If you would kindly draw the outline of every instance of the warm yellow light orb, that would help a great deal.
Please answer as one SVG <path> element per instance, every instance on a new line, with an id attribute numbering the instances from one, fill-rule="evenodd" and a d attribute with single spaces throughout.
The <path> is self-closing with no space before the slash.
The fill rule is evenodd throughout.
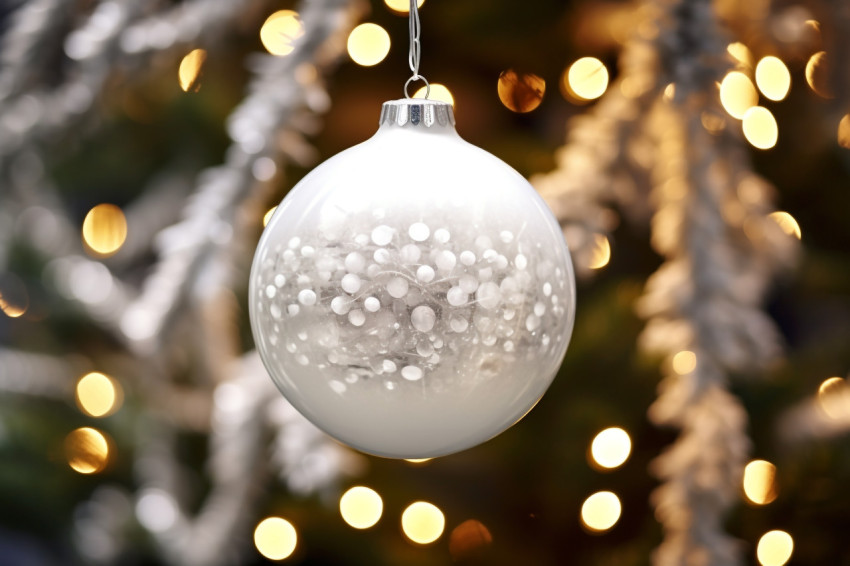
<path id="1" fill-rule="evenodd" d="M 604 64 L 598 59 L 594 57 L 584 57 L 575 61 L 568 69 L 562 79 L 564 88 L 579 100 L 587 101 L 596 99 L 602 96 L 608 87 L 609 79 L 609 74 Z"/>
<path id="2" fill-rule="evenodd" d="M 286 56 L 292 52 L 296 41 L 303 33 L 303 27 L 298 13 L 292 10 L 280 10 L 270 15 L 266 20 L 260 30 L 260 39 L 267 51 L 275 56 Z"/>
<path id="3" fill-rule="evenodd" d="M 264 556 L 272 560 L 282 560 L 290 556 L 294 551 L 297 545 L 297 533 L 293 525 L 288 521 L 279 517 L 268 517 L 260 522 L 256 527 L 254 533 L 254 541 L 256 549 Z"/>
<path id="4" fill-rule="evenodd" d="M 404 534 L 412 541 L 419 544 L 428 544 L 434 542 L 442 535 L 445 525 L 445 518 L 441 510 L 433 504 L 423 501 L 419 501 L 411 504 L 404 510 L 401 521 Z"/>
<path id="5" fill-rule="evenodd" d="M 178 78 L 181 89 L 187 92 L 191 90 L 197 92 L 200 88 L 200 84 L 199 80 L 203 65 L 207 57 L 207 52 L 202 49 L 195 49 L 183 57 L 179 66 L 178 73 Z"/>
<path id="6" fill-rule="evenodd" d="M 75 471 L 82 474 L 94 474 L 103 470 L 107 466 L 109 455 L 109 444 L 105 436 L 98 430 L 87 427 L 81 427 L 68 434 L 64 442 L 65 453 L 69 466 Z"/>
<path id="7" fill-rule="evenodd" d="M 697 358 L 695 353 L 691 351 L 686 350 L 676 353 L 672 359 L 672 366 L 674 372 L 680 375 L 685 375 L 689 374 L 695 370 L 697 365 Z"/>
<path id="8" fill-rule="evenodd" d="M 612 469 L 621 466 L 629 457 L 631 450 L 631 440 L 627 432 L 621 428 L 615 427 L 611 427 L 600 432 L 596 435 L 591 444 L 591 455 L 594 462 L 603 468 Z"/>
<path id="9" fill-rule="evenodd" d="M 830 83 L 830 78 L 829 59 L 825 51 L 821 51 L 812 55 L 808 61 L 805 70 L 805 75 L 808 85 L 815 93 L 824 98 L 834 98 Z"/>
<path id="10" fill-rule="evenodd" d="M 763 566 L 782 566 L 788 562 L 792 555 L 794 546 L 792 537 L 786 532 L 779 530 L 773 530 L 763 535 L 758 542 L 757 551 L 757 556 L 759 563 Z"/>
<path id="11" fill-rule="evenodd" d="M 752 67 L 752 53 L 746 45 L 740 42 L 732 42 L 727 47 L 727 51 L 732 58 L 740 64 L 748 67 Z"/>
<path id="12" fill-rule="evenodd" d="M 101 417 L 109 415 L 117 409 L 120 404 L 120 386 L 109 377 L 101 373 L 93 372 L 81 377 L 76 386 L 76 398 L 77 404 L 81 411 L 93 417 Z"/>
<path id="13" fill-rule="evenodd" d="M 383 501 L 379 494 L 370 488 L 362 486 L 356 486 L 345 492 L 340 499 L 339 507 L 341 515 L 347 524 L 357 529 L 366 529 L 372 527 L 380 520 L 383 510 Z"/>
<path id="14" fill-rule="evenodd" d="M 263 219 L 263 226 L 265 227 L 271 219 L 275 212 L 277 208 L 277 206 L 273 206 L 264 214 Z"/>
<path id="15" fill-rule="evenodd" d="M 775 482 L 776 468 L 772 463 L 764 460 L 754 460 L 747 464 L 744 470 L 743 481 L 743 490 L 746 497 L 752 502 L 758 505 L 765 505 L 770 503 L 776 499 L 777 495 Z"/>
<path id="16" fill-rule="evenodd" d="M 837 141 L 840 146 L 846 149 L 850 149 L 850 114 L 845 114 L 840 121 L 837 132 Z"/>
<path id="17" fill-rule="evenodd" d="M 787 95 L 790 89 L 791 81 L 791 76 L 789 70 L 782 60 L 773 56 L 766 56 L 759 61 L 755 70 L 755 75 L 756 83 L 759 89 L 765 97 L 771 100 L 778 101 L 783 100 Z"/>
<path id="18" fill-rule="evenodd" d="M 500 101 L 509 109 L 514 112 L 521 113 L 531 112 L 541 104 L 546 90 L 546 83 L 544 79 L 532 73 L 523 73 L 510 69 L 500 73 L 497 85 L 497 91 Z"/>
<path id="19" fill-rule="evenodd" d="M 602 491 L 594 494 L 587 498 L 583 504 L 581 510 L 581 519 L 584 526 L 593 531 L 600 532 L 606 531 L 610 529 L 616 524 L 620 517 L 622 508 L 619 498 L 613 492 L 607 491 Z"/>
<path id="20" fill-rule="evenodd" d="M 591 257 L 588 266 L 591 269 L 600 269 L 606 266 L 610 262 L 611 256 L 611 248 L 610 243 L 607 237 L 597 233 L 594 237 L 594 245 L 591 253 Z"/>
<path id="21" fill-rule="evenodd" d="M 454 105 L 454 97 L 448 88 L 442 84 L 438 83 L 430 83 L 430 92 L 428 96 L 429 100 L 435 100 L 445 102 Z M 412 98 L 425 98 L 427 87 L 423 86 L 415 92 Z"/>
<path id="22" fill-rule="evenodd" d="M 793 236 L 799 240 L 801 237 L 801 229 L 799 224 L 793 216 L 787 212 L 783 211 L 776 211 L 767 215 L 779 225 L 783 232 L 790 236 Z"/>
<path id="23" fill-rule="evenodd" d="M 100 256 L 109 256 L 118 251 L 125 242 L 127 235 L 127 224 L 125 216 L 120 208 L 111 204 L 99 204 L 91 209 L 87 214 L 82 224 L 82 234 L 83 240 L 89 250 Z"/>
<path id="24" fill-rule="evenodd" d="M 399 14 L 405 14 L 409 13 L 410 5 L 409 0 L 384 0 L 385 5 L 392 11 Z M 425 0 L 417 0 L 417 7 L 420 7 L 424 4 Z"/>
<path id="25" fill-rule="evenodd" d="M 766 108 L 759 106 L 753 106 L 743 115 L 743 129 L 744 135 L 748 142 L 756 148 L 765 150 L 774 147 L 778 140 L 778 125 L 772 113 Z"/>
<path id="26" fill-rule="evenodd" d="M 737 71 L 732 71 L 725 76 L 720 85 L 720 100 L 723 107 L 729 115 L 737 119 L 742 119 L 747 111 L 758 103 L 758 94 L 755 87 L 750 79 L 744 73 Z"/>
<path id="27" fill-rule="evenodd" d="M 844 391 L 845 380 L 840 377 L 830 377 L 821 383 L 818 390 L 817 400 L 819 408 L 828 416 L 834 419 L 838 419 L 847 413 L 850 408 L 847 395 L 842 395 L 841 392 Z"/>
<path id="28" fill-rule="evenodd" d="M 359 25 L 352 30 L 348 38 L 347 46 L 349 55 L 354 62 L 362 66 L 373 66 L 383 61 L 389 52 L 391 43 L 389 35 L 383 27 L 373 23 L 365 23 Z"/>

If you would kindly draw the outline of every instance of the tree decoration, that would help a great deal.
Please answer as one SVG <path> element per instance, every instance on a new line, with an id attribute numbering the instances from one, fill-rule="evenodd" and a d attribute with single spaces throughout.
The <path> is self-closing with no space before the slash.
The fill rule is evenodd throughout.
<path id="1" fill-rule="evenodd" d="M 539 401 L 561 364 L 572 328 L 575 298 L 573 274 L 568 252 L 555 219 L 527 181 L 500 160 L 462 140 L 455 131 L 451 104 L 407 96 L 408 85 L 423 78 L 419 73 L 419 12 L 412 0 L 410 66 L 413 74 L 405 86 L 406 99 L 384 103 L 378 132 L 369 140 L 326 161 L 297 184 L 278 207 L 258 246 L 250 278 L 249 303 L 255 342 L 266 366 L 285 397 L 321 430 L 365 452 L 389 457 L 418 458 L 444 455 L 481 443 L 515 423 Z"/>

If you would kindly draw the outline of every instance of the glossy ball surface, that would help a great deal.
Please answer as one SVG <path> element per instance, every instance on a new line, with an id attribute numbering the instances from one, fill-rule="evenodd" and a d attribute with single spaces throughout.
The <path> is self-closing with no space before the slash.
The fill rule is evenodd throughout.
<path id="1" fill-rule="evenodd" d="M 524 178 L 496 157 L 462 140 L 451 126 L 431 129 L 382 125 L 374 137 L 329 159 L 304 178 L 281 203 L 260 240 L 251 273 L 249 297 L 252 328 L 261 357 L 280 390 L 299 411 L 326 433 L 364 452 L 388 457 L 425 458 L 456 452 L 489 439 L 521 419 L 543 395 L 561 364 L 572 330 L 575 300 L 574 274 L 560 228 L 547 207 Z"/>

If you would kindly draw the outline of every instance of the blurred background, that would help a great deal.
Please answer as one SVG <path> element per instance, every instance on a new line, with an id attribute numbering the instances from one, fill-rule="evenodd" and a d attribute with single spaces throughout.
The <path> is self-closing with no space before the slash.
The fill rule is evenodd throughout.
<path id="1" fill-rule="evenodd" d="M 304 421 L 278 394 L 253 351 L 246 306 L 247 269 L 268 212 L 303 175 L 322 160 L 374 134 L 382 102 L 399 98 L 408 75 L 408 3 L 404 0 L 8 0 L 0 6 L 0 558 L 2 566 L 103 565 L 369 564 L 702 565 L 850 565 L 846 531 L 850 515 L 850 393 L 844 381 L 850 367 L 850 9 L 840 1 L 651 0 L 647 2 L 430 0 L 421 3 L 422 73 L 431 83 L 431 97 L 453 102 L 460 136 L 503 159 L 532 180 L 562 222 L 578 275 L 577 324 L 562 368 L 544 399 L 524 420 L 497 438 L 459 454 L 427 461 L 397 461 L 365 456 L 337 444 Z"/>

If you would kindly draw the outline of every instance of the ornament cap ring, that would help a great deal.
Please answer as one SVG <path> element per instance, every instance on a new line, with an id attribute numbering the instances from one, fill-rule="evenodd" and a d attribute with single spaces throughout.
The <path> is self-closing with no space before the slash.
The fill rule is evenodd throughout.
<path id="1" fill-rule="evenodd" d="M 424 99 L 428 99 L 430 94 L 430 83 L 426 80 L 424 76 L 418 74 L 414 74 L 407 80 L 404 86 L 404 90 L 405 98 L 410 99 L 412 98 L 408 91 L 409 85 L 413 82 L 420 80 L 425 83 L 426 89 L 425 95 Z"/>

